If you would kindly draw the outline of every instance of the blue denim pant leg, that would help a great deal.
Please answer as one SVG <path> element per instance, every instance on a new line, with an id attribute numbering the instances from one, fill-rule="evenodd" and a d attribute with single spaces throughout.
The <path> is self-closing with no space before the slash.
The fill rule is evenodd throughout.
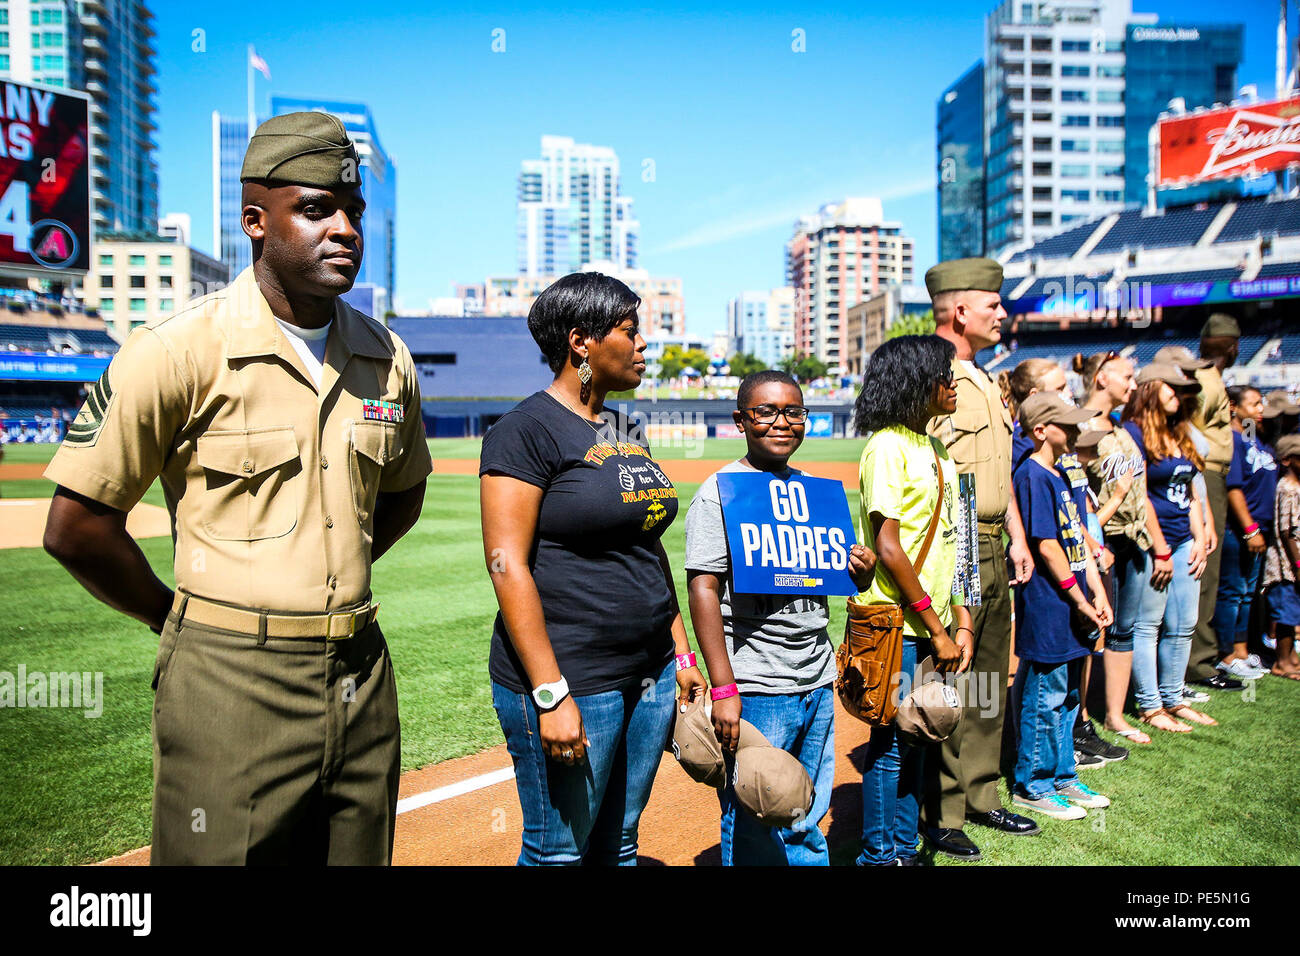
<path id="1" fill-rule="evenodd" d="M 1158 686 L 1162 705 L 1167 708 L 1179 706 L 1183 700 L 1183 690 L 1199 608 L 1200 581 L 1192 575 L 1188 562 L 1194 543 L 1190 540 L 1177 547 L 1173 554 L 1173 576 L 1168 589 L 1169 595 L 1163 619 L 1163 628 L 1158 655 Z"/>
<path id="2" fill-rule="evenodd" d="M 1139 711 L 1146 712 L 1157 710 L 1162 706 L 1160 692 L 1157 648 L 1160 637 L 1160 630 L 1170 598 L 1172 585 L 1158 591 L 1150 582 L 1154 562 L 1149 552 L 1136 552 L 1137 556 L 1120 577 L 1120 609 L 1116 615 L 1116 628 L 1118 635 L 1131 634 L 1132 644 L 1132 688 Z"/>
<path id="3" fill-rule="evenodd" d="M 1080 694 L 1082 671 L 1086 658 L 1081 657 L 1065 663 L 1067 684 L 1066 691 L 1062 707 L 1057 716 L 1057 763 L 1054 784 L 1057 790 L 1078 782 L 1077 769 L 1073 741 L 1073 732 L 1080 709 Z"/>
<path id="4" fill-rule="evenodd" d="M 829 850 L 819 824 L 828 811 L 834 779 L 834 692 L 831 684 L 805 692 L 785 694 L 742 694 L 742 718 L 750 723 L 774 745 L 794 755 L 808 773 L 814 788 L 814 800 L 808 815 L 791 828 L 775 828 L 764 826 L 739 807 L 731 784 L 719 791 L 721 810 L 721 845 L 723 865 L 829 866 Z"/>
<path id="5" fill-rule="evenodd" d="M 920 802 L 923 782 L 924 749 L 913 747 L 900 740 L 892 726 L 872 727 L 863 774 L 863 829 L 861 853 L 856 861 L 858 865 L 885 865 L 894 863 L 899 856 L 914 856 L 917 851 Z M 904 638 L 901 668 L 907 679 L 899 691 L 908 692 L 917 663 L 918 652 L 916 641 Z"/>
<path id="6" fill-rule="evenodd" d="M 1069 694 L 1069 663 L 1045 664 L 1021 660 L 1016 676 L 1021 704 L 1020 732 L 1014 776 L 1017 790 L 1035 799 L 1054 794 L 1059 773 L 1066 761 L 1061 748 L 1068 746 L 1070 753 L 1069 763 L 1073 765 L 1073 748 L 1072 744 L 1073 716 L 1068 724 L 1064 721 Z M 1073 713 L 1077 714 L 1078 696 L 1076 682 Z"/>
<path id="7" fill-rule="evenodd" d="M 635 865 L 639 817 L 645 806 L 671 725 L 675 695 L 675 665 L 670 664 L 649 689 L 637 684 L 625 689 L 575 697 L 589 743 L 586 760 L 569 768 L 549 759 L 542 748 L 536 708 L 530 695 L 516 693 L 494 681 L 493 701 L 516 772 L 516 782 L 523 818 L 523 838 L 519 865 L 578 865 L 586 861 Z"/>
<path id="8" fill-rule="evenodd" d="M 1219 651 L 1223 656 L 1231 652 L 1233 643 L 1245 643 L 1248 637 L 1251 605 L 1259 586 L 1264 556 L 1251 553 L 1245 542 L 1230 525 L 1226 530 L 1220 545 L 1222 550 L 1220 580 L 1213 626 L 1218 639 Z"/>

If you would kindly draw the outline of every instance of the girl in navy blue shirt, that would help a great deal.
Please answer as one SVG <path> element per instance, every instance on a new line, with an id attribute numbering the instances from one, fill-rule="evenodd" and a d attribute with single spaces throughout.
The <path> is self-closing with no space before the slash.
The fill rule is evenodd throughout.
<path id="1" fill-rule="evenodd" d="M 1123 413 L 1124 426 L 1145 456 L 1149 530 L 1154 543 L 1148 582 L 1142 594 L 1143 611 L 1134 626 L 1133 687 L 1142 722 L 1161 730 L 1187 733 L 1193 728 L 1187 723 L 1212 724 L 1217 722 L 1187 705 L 1183 699 L 1184 678 L 1199 610 L 1199 579 L 1207 561 L 1201 503 L 1194 481 L 1204 463 L 1193 444 L 1180 400 L 1181 394 L 1201 388 L 1173 365 L 1157 364 L 1142 369 L 1137 376 L 1137 388 Z"/>
<path id="2" fill-rule="evenodd" d="M 1256 679 L 1266 672 L 1257 658 L 1251 660 L 1247 651 L 1248 629 L 1252 599 L 1259 589 L 1267 543 L 1272 531 L 1274 498 L 1279 472 L 1271 449 L 1257 438 L 1256 427 L 1262 422 L 1264 406 L 1262 394 L 1252 386 L 1232 386 L 1228 391 L 1233 417 L 1233 455 L 1226 481 L 1228 517 L 1222 542 L 1221 572 L 1213 625 L 1218 640 L 1221 657 L 1218 668 L 1236 679 Z"/>

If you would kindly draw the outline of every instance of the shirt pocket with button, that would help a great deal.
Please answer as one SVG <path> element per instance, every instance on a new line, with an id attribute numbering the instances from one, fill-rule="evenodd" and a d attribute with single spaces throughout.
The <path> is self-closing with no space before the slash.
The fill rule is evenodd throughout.
<path id="1" fill-rule="evenodd" d="M 351 422 L 349 466 L 354 502 L 358 521 L 363 528 L 367 528 L 372 519 L 384 467 L 397 456 L 398 431 L 394 423 L 365 420 Z"/>
<path id="2" fill-rule="evenodd" d="M 993 436 L 989 418 L 984 412 L 976 410 L 958 410 L 951 415 L 951 437 L 947 442 L 950 454 L 956 463 L 960 472 L 966 464 L 985 461 L 991 457 Z"/>
<path id="3" fill-rule="evenodd" d="M 204 471 L 205 485 L 200 501 L 200 524 L 214 539 L 248 541 L 282 537 L 297 526 L 301 477 L 298 444 L 292 425 L 242 430 L 210 431 L 200 436 L 197 443 L 197 461 Z"/>

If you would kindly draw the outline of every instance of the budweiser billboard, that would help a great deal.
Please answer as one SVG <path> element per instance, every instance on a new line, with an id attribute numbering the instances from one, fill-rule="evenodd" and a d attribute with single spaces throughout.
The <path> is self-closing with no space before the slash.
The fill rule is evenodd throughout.
<path id="1" fill-rule="evenodd" d="M 6 81 L 0 84 L 0 272 L 49 276 L 51 271 L 85 273 L 89 266 L 90 225 L 89 98 L 84 94 Z"/>
<path id="2" fill-rule="evenodd" d="M 1159 146 L 1156 183 L 1160 187 L 1190 184 L 1207 180 L 1256 175 L 1282 169 L 1300 161 L 1300 97 L 1273 102 L 1252 104 L 1215 110 L 1158 121 Z"/>

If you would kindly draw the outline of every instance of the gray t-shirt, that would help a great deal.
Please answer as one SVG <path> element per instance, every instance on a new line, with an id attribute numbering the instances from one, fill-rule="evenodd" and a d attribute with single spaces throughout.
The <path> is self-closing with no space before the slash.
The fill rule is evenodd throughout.
<path id="1" fill-rule="evenodd" d="M 731 593 L 730 562 L 716 475 L 709 476 L 696 492 L 686 518 L 686 570 L 716 573 L 721 581 L 720 599 L 724 630 L 733 671 L 741 693 L 779 694 L 808 691 L 833 682 L 836 676 L 834 652 L 828 633 L 829 605 L 825 595 L 756 595 Z M 721 468 L 719 472 L 754 472 L 758 471 L 738 460 Z M 789 469 L 779 477 L 802 474 L 798 469 Z"/>

